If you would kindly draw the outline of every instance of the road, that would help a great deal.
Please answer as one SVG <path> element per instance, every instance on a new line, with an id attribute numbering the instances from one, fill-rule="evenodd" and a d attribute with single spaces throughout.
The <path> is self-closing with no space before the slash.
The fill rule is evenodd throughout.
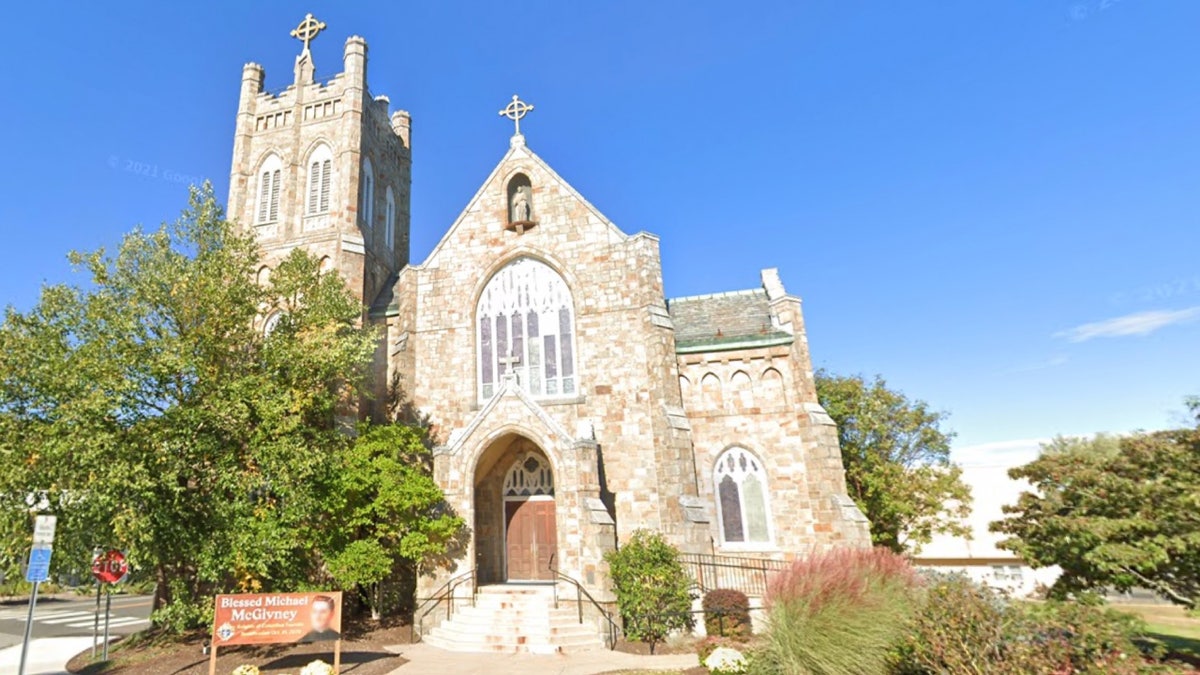
<path id="1" fill-rule="evenodd" d="M 35 610 L 33 630 L 33 638 L 91 636 L 96 606 L 95 597 L 63 596 L 39 598 Z M 125 635 L 147 628 L 152 600 L 151 596 L 113 595 L 112 600 L 112 611 L 110 619 L 110 636 Z M 18 603 L 0 604 L 0 649 L 22 643 L 28 611 L 28 601 Z M 101 632 L 104 620 L 102 599 L 100 620 Z"/>

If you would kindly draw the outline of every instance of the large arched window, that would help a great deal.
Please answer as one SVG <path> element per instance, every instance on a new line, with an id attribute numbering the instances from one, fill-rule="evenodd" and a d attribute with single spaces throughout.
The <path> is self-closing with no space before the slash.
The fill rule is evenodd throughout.
<path id="1" fill-rule="evenodd" d="M 385 242 L 385 247 L 390 250 L 394 246 L 395 232 L 395 206 L 394 193 L 389 185 L 386 190 L 385 211 L 385 230 L 384 234 Z"/>
<path id="2" fill-rule="evenodd" d="M 771 541 L 767 492 L 767 477 L 760 460 L 745 448 L 732 447 L 720 455 L 714 468 L 714 479 L 719 519 L 723 543 L 733 545 L 766 544 Z"/>
<path id="3" fill-rule="evenodd" d="M 258 197 L 255 223 L 262 224 L 276 222 L 279 217 L 279 203 L 281 184 L 281 171 L 282 163 L 277 155 L 272 154 L 263 162 L 258 174 Z"/>
<path id="4" fill-rule="evenodd" d="M 368 231 L 373 227 L 373 213 L 375 197 L 375 178 L 372 164 L 368 158 L 364 158 L 362 168 L 362 178 L 360 214 L 363 220 L 365 230 Z"/>
<path id="5" fill-rule="evenodd" d="M 560 275 L 546 264 L 524 256 L 515 260 L 498 271 L 485 287 L 477 308 L 477 326 L 480 397 L 485 400 L 491 398 L 505 377 L 511 375 L 521 387 L 535 397 L 557 397 L 574 395 L 578 390 L 575 365 L 574 322 L 573 300 L 569 289 Z"/>
<path id="6" fill-rule="evenodd" d="M 322 143 L 316 147 L 311 154 L 307 163 L 308 170 L 307 193 L 307 215 L 313 215 L 327 213 L 329 209 L 332 184 L 332 153 L 328 146 Z"/>

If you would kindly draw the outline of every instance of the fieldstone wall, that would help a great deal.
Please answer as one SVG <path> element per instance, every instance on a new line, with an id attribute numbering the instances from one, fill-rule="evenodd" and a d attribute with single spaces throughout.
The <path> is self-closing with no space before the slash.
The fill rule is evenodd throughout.
<path id="1" fill-rule="evenodd" d="M 638 527 L 666 531 L 681 544 L 707 536 L 703 528 L 685 528 L 677 496 L 696 493 L 688 435 L 669 425 L 664 410 L 680 406 L 672 331 L 653 320 L 664 308 L 658 240 L 647 234 L 629 236 L 618 230 L 517 139 L 483 187 L 425 262 L 403 270 L 394 289 L 398 310 L 388 324 L 391 342 L 404 335 L 404 347 L 390 363 L 397 377 L 406 384 L 413 403 L 431 418 L 437 437 L 445 443 L 474 420 L 484 405 L 478 389 L 475 308 L 483 287 L 495 272 L 519 256 L 531 256 L 555 268 L 570 288 L 574 299 L 577 390 L 572 396 L 538 400 L 532 404 L 562 429 L 570 430 L 565 445 L 541 448 L 555 460 L 595 477 L 594 495 L 614 522 L 618 538 Z M 603 578 L 605 569 L 597 554 L 581 557 L 581 549 L 599 549 L 589 528 L 597 510 L 559 504 L 559 551 L 564 564 L 569 559 L 580 580 Z M 508 228 L 508 183 L 518 173 L 530 178 L 534 222 L 522 232 Z M 473 496 L 470 459 L 447 456 L 448 488 Z M 480 421 L 483 427 L 503 428 L 510 420 L 499 414 Z M 462 500 L 461 509 L 474 522 L 471 500 Z M 572 482 L 560 482 L 563 497 L 575 488 Z M 592 588 L 599 593 L 607 590 L 599 580 Z"/>
<path id="2" fill-rule="evenodd" d="M 711 534 L 717 553 L 792 558 L 836 546 L 870 546 L 866 520 L 843 498 L 846 492 L 844 472 L 834 424 L 818 405 L 798 298 L 782 296 L 772 299 L 772 311 L 795 337 L 791 344 L 742 349 L 684 354 L 679 355 L 680 384 L 695 446 L 697 480 L 704 503 L 710 508 Z M 765 545 L 723 543 L 715 505 L 714 470 L 718 456 L 732 446 L 744 447 L 760 458 L 766 470 L 773 540 Z"/>
<path id="3" fill-rule="evenodd" d="M 322 260 L 322 269 L 338 271 L 356 297 L 366 305 L 408 260 L 411 177 L 410 122 L 407 112 L 397 111 L 389 118 L 387 97 L 371 98 L 366 86 L 367 45 L 361 37 L 350 37 L 345 44 L 343 72 L 327 82 L 314 82 L 310 54 L 298 56 L 293 84 L 278 92 L 265 91 L 265 70 L 253 62 L 244 67 L 235 134 L 227 216 L 255 234 L 264 250 L 264 267 L 271 270 L 293 249 L 300 246 Z M 332 151 L 332 175 L 328 211 L 315 216 L 306 213 L 308 171 L 307 160 L 321 143 Z M 282 165 L 277 218 L 262 224 L 257 218 L 260 170 L 271 155 L 278 157 Z M 373 223 L 364 223 L 359 214 L 363 158 L 370 157 L 375 173 Z M 390 185 L 395 199 L 395 234 L 392 247 L 386 246 L 384 234 L 385 196 Z"/>

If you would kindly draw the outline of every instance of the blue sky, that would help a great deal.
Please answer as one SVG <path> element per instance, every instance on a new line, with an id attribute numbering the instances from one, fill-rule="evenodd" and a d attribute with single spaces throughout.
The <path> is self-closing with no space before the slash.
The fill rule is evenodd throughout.
<path id="1" fill-rule="evenodd" d="M 26 3 L 6 9 L 7 36 L 0 44 L 6 74 L 0 126 L 10 159 L 0 165 L 0 220 L 7 255 L 0 269 L 0 303 L 29 307 L 43 282 L 72 279 L 65 252 L 115 244 L 132 225 L 173 219 L 184 203 L 188 179 L 210 178 L 225 195 L 242 63 L 253 60 L 266 66 L 268 89 L 287 85 L 299 44 L 287 34 L 309 10 L 330 26 L 312 47 L 319 75 L 339 72 L 344 38 L 362 34 L 370 44 L 369 86 L 414 116 L 413 259 L 422 260 L 506 150 L 511 127 L 495 113 L 516 92 L 537 107 L 522 125 L 530 146 L 625 231 L 660 234 L 667 293 L 676 296 L 753 287 L 762 267 L 778 266 L 789 290 L 803 298 L 814 363 L 839 373 L 881 373 L 895 386 L 948 412 L 964 457 L 977 445 L 1071 433 L 1165 427 L 1180 420 L 1183 396 L 1200 392 L 1200 222 L 1200 49 L 1195 48 L 1200 3 L 1177 0 L 1050 0 L 978 3 L 886 2 L 610 2 L 354 3 Z M 126 170 L 130 162 L 156 167 L 157 178 Z"/>

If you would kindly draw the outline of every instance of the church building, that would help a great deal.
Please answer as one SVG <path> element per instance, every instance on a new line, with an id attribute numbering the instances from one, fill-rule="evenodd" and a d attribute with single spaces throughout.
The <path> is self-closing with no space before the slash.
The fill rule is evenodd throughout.
<path id="1" fill-rule="evenodd" d="M 665 298 L 658 236 L 619 228 L 536 153 L 521 130 L 532 107 L 514 96 L 496 121 L 498 162 L 453 223 L 416 223 L 445 233 L 425 260 L 409 260 L 413 127 L 410 115 L 368 89 L 367 44 L 360 36 L 346 39 L 343 72 L 326 81 L 316 81 L 308 43 L 324 26 L 310 16 L 292 33 L 304 42 L 291 86 L 269 92 L 261 65 L 244 66 L 234 141 L 228 215 L 256 235 L 265 253 L 261 277 L 292 249 L 302 246 L 343 277 L 383 335 L 377 358 L 379 386 L 398 383 L 409 403 L 427 417 L 435 433 L 435 479 L 471 529 L 469 547 L 452 571 L 439 571 L 421 584 L 430 593 L 451 576 L 474 569 L 477 586 L 571 578 L 598 598 L 612 598 L 603 556 L 640 528 L 659 532 L 685 553 L 785 560 L 834 547 L 870 545 L 866 519 L 847 496 L 835 425 L 818 403 L 799 298 L 787 292 L 774 268 L 747 279 L 744 290 L 681 298 Z M 502 124 L 513 131 L 505 149 Z"/>

